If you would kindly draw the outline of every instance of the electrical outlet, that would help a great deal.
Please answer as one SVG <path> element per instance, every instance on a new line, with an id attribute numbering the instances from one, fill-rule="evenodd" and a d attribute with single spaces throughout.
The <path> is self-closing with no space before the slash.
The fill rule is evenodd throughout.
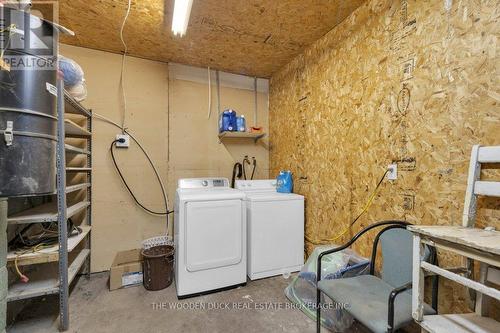
<path id="1" fill-rule="evenodd" d="M 390 180 L 396 180 L 397 178 L 397 164 L 391 164 L 387 166 L 389 171 L 387 175 L 387 179 Z"/>
<path id="2" fill-rule="evenodd" d="M 117 148 L 128 148 L 130 144 L 130 139 L 129 135 L 125 134 L 117 134 L 116 136 L 116 140 L 124 139 L 126 141 L 124 142 L 120 142 L 118 141 L 115 143 Z"/>

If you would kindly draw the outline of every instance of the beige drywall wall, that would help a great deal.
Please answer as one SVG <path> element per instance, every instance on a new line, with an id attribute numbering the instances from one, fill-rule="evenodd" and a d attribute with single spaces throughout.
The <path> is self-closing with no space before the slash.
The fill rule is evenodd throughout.
<path id="1" fill-rule="evenodd" d="M 94 118 L 93 126 L 92 217 L 92 271 L 108 270 L 116 252 L 137 247 L 142 239 L 156 235 L 165 230 L 164 218 L 148 215 L 135 205 L 120 180 L 112 164 L 109 149 L 111 143 L 121 130 Z M 125 84 L 127 100 L 127 112 L 126 125 L 143 144 L 148 149 L 163 178 L 167 177 L 168 107 L 168 64 L 135 58 L 127 58 L 125 77 Z M 119 55 L 77 47 L 62 45 L 60 53 L 75 60 L 84 68 L 88 91 L 88 97 L 83 104 L 94 112 L 105 116 L 119 123 L 121 119 L 119 85 L 121 59 Z M 130 185 L 135 191 L 137 196 L 152 209 L 160 211 L 164 209 L 160 190 L 152 172 L 147 166 L 147 162 L 136 146 L 132 144 L 130 149 L 116 152 L 117 158 Z"/>
<path id="2" fill-rule="evenodd" d="M 257 158 L 257 164 L 255 179 L 268 178 L 269 166 L 267 143 L 267 138 L 256 143 L 252 140 L 244 139 L 230 139 L 220 142 L 217 134 L 218 126 L 217 93 L 215 81 L 215 73 L 212 73 L 212 91 L 211 115 L 208 119 L 208 78 L 207 69 L 203 71 L 204 78 L 199 78 L 199 72 L 190 73 L 188 68 L 177 68 L 180 66 L 173 65 L 170 83 L 170 136 L 169 189 L 170 197 L 174 200 L 174 194 L 178 179 L 194 177 L 210 177 L 221 176 L 231 179 L 233 166 L 237 160 L 241 162 L 245 155 Z M 220 101 L 221 110 L 231 108 L 246 116 L 248 127 L 254 125 L 254 93 L 243 85 L 239 85 L 227 75 L 221 78 Z M 257 120 L 258 124 L 268 131 L 268 98 L 267 89 L 262 89 L 258 94 Z M 241 81 L 242 76 L 231 76 L 237 80 Z M 251 173 L 251 168 L 247 165 L 246 170 Z"/>
<path id="3" fill-rule="evenodd" d="M 208 106 L 208 85 L 202 80 L 194 79 L 189 75 L 177 75 L 169 81 L 169 66 L 164 63 L 128 57 L 126 62 L 125 83 L 127 102 L 126 126 L 142 143 L 159 169 L 161 175 L 166 181 L 172 208 L 177 180 L 184 177 L 222 176 L 230 177 L 232 165 L 246 154 L 257 157 L 259 165 L 257 175 L 261 177 L 268 177 L 268 156 L 265 143 L 241 142 L 219 143 L 217 135 L 217 98 L 214 73 L 212 84 L 212 116 L 207 120 Z M 94 118 L 93 143 L 92 272 L 108 270 L 116 252 L 139 247 L 143 239 L 164 234 L 166 229 L 166 219 L 149 215 L 136 206 L 120 180 L 112 164 L 108 147 L 121 130 Z M 72 46 L 61 45 L 61 54 L 76 60 L 84 69 L 88 90 L 88 97 L 83 104 L 94 112 L 105 116 L 116 122 L 121 122 L 119 85 L 121 57 L 115 54 Z M 117 159 L 127 180 L 139 199 L 148 207 L 156 211 L 164 211 L 160 188 L 148 163 L 136 145 L 132 143 L 129 149 L 116 152 Z M 231 107 L 246 114 L 252 124 L 254 105 L 253 92 L 227 79 L 221 90 L 221 107 Z M 263 91 L 259 96 L 259 123 L 267 128 L 267 92 Z"/>

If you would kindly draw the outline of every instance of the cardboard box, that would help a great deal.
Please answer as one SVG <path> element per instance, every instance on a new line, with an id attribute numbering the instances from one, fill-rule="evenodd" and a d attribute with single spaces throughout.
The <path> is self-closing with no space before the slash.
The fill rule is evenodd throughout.
<path id="1" fill-rule="evenodd" d="M 134 250 L 121 251 L 116 254 L 110 269 L 110 290 L 114 290 L 127 287 L 139 285 L 143 282 L 142 260 L 141 249 L 132 249 Z"/>

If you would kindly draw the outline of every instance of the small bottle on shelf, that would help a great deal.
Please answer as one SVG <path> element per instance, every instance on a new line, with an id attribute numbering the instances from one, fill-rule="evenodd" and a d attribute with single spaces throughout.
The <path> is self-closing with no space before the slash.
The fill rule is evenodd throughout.
<path id="1" fill-rule="evenodd" d="M 240 132 L 246 132 L 246 120 L 244 116 L 245 115 L 242 115 L 237 117 L 237 131 Z"/>

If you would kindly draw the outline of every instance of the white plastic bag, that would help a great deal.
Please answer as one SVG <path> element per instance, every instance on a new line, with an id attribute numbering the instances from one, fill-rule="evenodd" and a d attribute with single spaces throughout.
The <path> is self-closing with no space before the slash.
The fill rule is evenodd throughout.
<path id="1" fill-rule="evenodd" d="M 80 102 L 86 99 L 87 95 L 87 90 L 86 85 L 84 82 L 80 84 L 67 89 L 68 93 L 77 101 Z"/>
<path id="2" fill-rule="evenodd" d="M 59 54 L 58 61 L 59 70 L 63 73 L 65 86 L 67 88 L 71 88 L 83 84 L 84 80 L 84 74 L 83 70 L 80 65 L 73 60 L 60 55 Z"/>
<path id="3" fill-rule="evenodd" d="M 320 246 L 316 247 L 299 274 L 294 279 L 285 290 L 285 294 L 290 301 L 294 303 L 311 319 L 316 320 L 316 285 L 317 259 L 320 252 L 338 247 L 335 245 L 329 246 Z M 350 249 L 347 249 L 336 253 L 324 256 L 322 260 L 321 271 L 321 279 L 324 280 L 351 277 L 361 275 L 365 275 L 369 273 L 369 260 L 360 256 Z M 343 332 L 352 326 L 353 322 L 352 316 L 344 309 L 322 294 L 322 300 L 323 308 L 321 318 L 322 325 L 335 332 Z"/>

